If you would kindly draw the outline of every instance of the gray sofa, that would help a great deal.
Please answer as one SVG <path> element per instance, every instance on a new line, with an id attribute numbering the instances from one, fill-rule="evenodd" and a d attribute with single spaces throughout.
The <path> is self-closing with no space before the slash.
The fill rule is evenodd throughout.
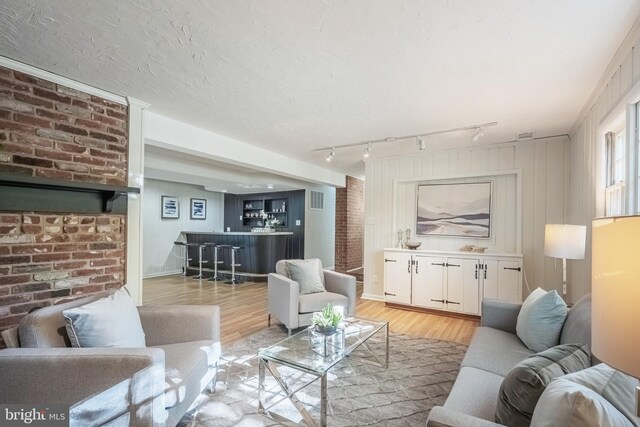
<path id="1" fill-rule="evenodd" d="M 204 388 L 214 383 L 220 354 L 219 311 L 218 306 L 150 306 L 138 307 L 147 347 L 143 348 L 71 348 L 62 313 L 65 309 L 83 305 L 106 295 L 101 294 L 59 305 L 43 308 L 24 317 L 17 328 L 2 332 L 9 348 L 0 351 L 0 403 L 63 405 L 69 405 L 71 425 L 94 426 L 100 425 L 159 426 L 175 426 Z"/>
<path id="2" fill-rule="evenodd" d="M 500 426 L 494 422 L 499 390 L 503 379 L 516 364 L 534 352 L 528 349 L 516 335 L 516 324 L 521 305 L 492 300 L 483 300 L 481 324 L 476 330 L 462 363 L 460 371 L 449 396 L 442 407 L 435 407 L 431 410 L 427 423 L 427 427 L 453 426 L 458 427 L 477 427 Z M 579 300 L 569 311 L 561 333 L 560 344 L 577 343 L 591 345 L 591 296 L 587 295 Z"/>

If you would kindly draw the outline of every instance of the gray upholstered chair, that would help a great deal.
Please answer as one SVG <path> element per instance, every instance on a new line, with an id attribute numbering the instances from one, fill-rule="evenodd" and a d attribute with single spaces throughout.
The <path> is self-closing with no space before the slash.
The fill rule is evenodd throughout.
<path id="1" fill-rule="evenodd" d="M 300 295 L 299 284 L 290 278 L 285 260 L 278 261 L 275 269 L 277 273 L 270 273 L 268 277 L 268 323 L 271 324 L 271 316 L 275 316 L 279 320 L 287 327 L 289 335 L 293 329 L 310 325 L 313 312 L 319 311 L 329 303 L 344 307 L 346 316 L 354 316 L 356 309 L 356 282 L 355 277 L 332 271 L 323 269 L 321 261 L 317 259 L 320 276 L 326 291 L 322 292 Z"/>
<path id="2" fill-rule="evenodd" d="M 139 348 L 72 348 L 66 330 L 62 310 L 83 305 L 105 296 L 109 292 L 41 309 L 23 317 L 18 327 L 1 332 L 8 348 L 0 351 L 0 403 L 57 404 L 70 406 L 70 425 L 96 426 L 101 425 L 156 426 L 175 426 L 205 387 L 214 385 L 220 353 L 219 306 L 150 306 L 138 307 L 147 347 Z"/>

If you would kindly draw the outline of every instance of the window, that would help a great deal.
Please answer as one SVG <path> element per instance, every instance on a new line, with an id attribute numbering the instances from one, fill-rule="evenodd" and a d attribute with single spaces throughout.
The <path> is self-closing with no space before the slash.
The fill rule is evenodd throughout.
<path id="1" fill-rule="evenodd" d="M 625 211 L 625 200 L 624 196 L 625 192 L 626 156 L 626 141 L 624 127 L 615 132 L 610 132 L 605 135 L 606 140 L 607 178 L 605 193 L 605 210 L 606 216 L 613 216 L 622 215 Z"/>

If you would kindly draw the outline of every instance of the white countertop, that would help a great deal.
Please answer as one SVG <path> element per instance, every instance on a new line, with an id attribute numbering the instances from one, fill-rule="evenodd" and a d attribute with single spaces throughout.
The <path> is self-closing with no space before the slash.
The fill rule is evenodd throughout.
<path id="1" fill-rule="evenodd" d="M 422 253 L 427 254 L 438 254 L 450 256 L 467 256 L 471 257 L 475 256 L 488 257 L 515 257 L 522 258 L 522 254 L 512 253 L 483 252 L 461 251 L 449 251 L 435 250 L 423 249 L 419 248 L 414 250 L 415 249 L 391 248 L 384 248 L 384 251 L 395 252 L 417 253 L 420 254 Z"/>
<path id="2" fill-rule="evenodd" d="M 188 231 L 182 231 L 183 234 L 197 234 L 214 235 L 218 235 L 222 236 L 226 235 L 231 236 L 237 235 L 241 236 L 245 235 L 254 236 L 268 236 L 289 235 L 293 235 L 293 232 L 210 232 Z"/>

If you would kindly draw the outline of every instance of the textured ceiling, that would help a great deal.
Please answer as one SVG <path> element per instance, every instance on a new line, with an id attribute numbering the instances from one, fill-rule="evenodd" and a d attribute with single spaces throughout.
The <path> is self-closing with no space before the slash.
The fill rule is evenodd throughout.
<path id="1" fill-rule="evenodd" d="M 335 1 L 330 0 L 106 1 L 82 0 L 2 0 L 0 7 L 0 54 L 121 95 L 131 96 L 151 104 L 152 111 L 271 150 L 353 174 L 363 173 L 359 149 L 348 150 L 327 165 L 323 153 L 311 153 L 313 148 L 494 121 L 501 124 L 486 131 L 485 142 L 509 141 L 518 133 L 533 130 L 540 136 L 567 132 L 602 75 L 611 58 L 640 13 L 639 0 L 461 0 L 457 1 L 377 0 Z M 400 146 L 375 148 L 392 154 L 415 149 L 413 142 Z M 449 135 L 455 139 L 469 139 L 469 133 Z"/>

